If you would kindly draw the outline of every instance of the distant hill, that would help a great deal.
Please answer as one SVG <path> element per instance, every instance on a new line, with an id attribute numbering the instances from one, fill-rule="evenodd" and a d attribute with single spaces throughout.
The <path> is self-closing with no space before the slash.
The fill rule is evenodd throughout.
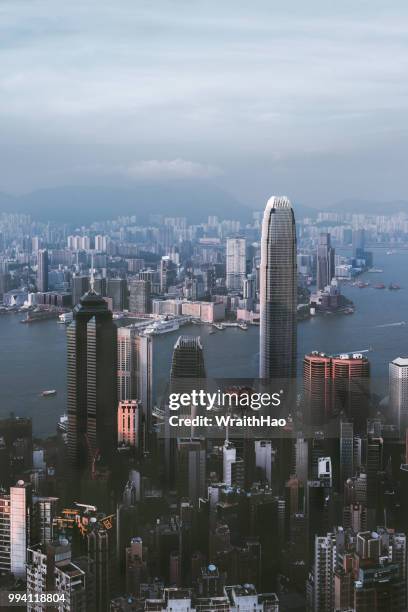
<path id="1" fill-rule="evenodd" d="M 87 224 L 96 220 L 112 219 L 120 215 L 135 215 L 140 222 L 146 222 L 150 214 L 163 214 L 169 216 L 185 216 L 192 223 L 205 221 L 209 215 L 216 215 L 223 219 L 238 219 L 247 223 L 251 218 L 253 209 L 239 202 L 234 196 L 206 181 L 173 181 L 166 184 L 141 184 L 129 186 L 66 186 L 42 189 L 18 196 L 0 193 L 0 212 L 9 212 L 30 213 L 33 219 L 45 221 L 50 220 L 77 224 Z M 295 205 L 296 218 L 315 215 L 317 211 L 302 205 Z"/>
<path id="2" fill-rule="evenodd" d="M 146 220 L 149 214 L 156 213 L 172 216 L 186 216 L 192 222 L 202 221 L 212 214 L 233 219 L 250 219 L 250 210 L 239 202 L 229 194 L 205 182 L 195 181 L 193 185 L 187 182 L 174 182 L 167 184 L 155 184 L 131 186 L 69 186 L 41 189 L 16 197 L 0 193 L 0 212 L 30 213 L 36 220 L 51 220 L 83 224 L 96 220 L 112 219 L 120 215 L 135 215 L 142 221 Z"/>
<path id="3" fill-rule="evenodd" d="M 330 208 L 336 211 L 343 212 L 354 213 L 369 214 L 388 215 L 400 212 L 408 212 L 408 201 L 404 200 L 384 201 L 374 201 L 354 199 L 346 199 L 331 206 Z"/>

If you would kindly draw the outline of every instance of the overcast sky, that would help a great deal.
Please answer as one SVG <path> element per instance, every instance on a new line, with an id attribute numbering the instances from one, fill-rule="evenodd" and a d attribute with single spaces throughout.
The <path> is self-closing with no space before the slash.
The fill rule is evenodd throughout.
<path id="1" fill-rule="evenodd" d="M 336 0 L 264 0 L 147 0 L 0 0 L 0 191 L 17 192 L 62 184 L 206 178 L 236 195 L 244 202 L 257 207 L 271 193 L 284 193 L 305 204 L 326 205 L 350 196 L 368 199 L 408 199 L 407 171 L 408 41 L 408 4 L 406 0 L 382 1 Z"/>

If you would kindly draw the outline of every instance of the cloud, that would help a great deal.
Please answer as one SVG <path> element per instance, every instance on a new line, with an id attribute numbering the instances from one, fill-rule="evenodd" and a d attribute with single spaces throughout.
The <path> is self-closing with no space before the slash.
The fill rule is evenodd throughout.
<path id="1" fill-rule="evenodd" d="M 134 162 L 125 167 L 121 167 L 121 173 L 131 179 L 148 180 L 159 180 L 209 178 L 223 174 L 220 169 L 216 167 L 178 158 L 171 160 L 159 160 L 153 159 Z"/>

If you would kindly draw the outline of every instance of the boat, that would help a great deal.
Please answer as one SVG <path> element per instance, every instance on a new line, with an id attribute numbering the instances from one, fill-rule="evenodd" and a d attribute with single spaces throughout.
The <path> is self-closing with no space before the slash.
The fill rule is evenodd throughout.
<path id="1" fill-rule="evenodd" d="M 179 320 L 172 319 L 174 320 L 158 321 L 154 322 L 153 324 L 148 326 L 144 331 L 144 335 L 158 335 L 178 330 L 180 326 Z"/>
<path id="2" fill-rule="evenodd" d="M 401 289 L 400 285 L 394 283 L 390 283 L 388 287 L 389 290 L 397 290 Z"/>
<path id="3" fill-rule="evenodd" d="M 63 324 L 68 324 L 72 322 L 73 320 L 73 313 L 71 312 L 67 312 L 59 315 L 59 322 Z"/>
<path id="4" fill-rule="evenodd" d="M 57 393 L 58 392 L 54 389 L 50 390 L 45 390 L 42 392 L 42 396 L 45 397 L 51 397 L 56 395 Z"/>
<path id="5" fill-rule="evenodd" d="M 240 329 L 246 331 L 248 329 L 248 325 L 245 323 L 240 323 L 238 326 Z"/>
<path id="6" fill-rule="evenodd" d="M 382 269 L 376 268 L 372 268 L 367 271 L 370 273 L 382 273 L 383 271 Z"/>
<path id="7" fill-rule="evenodd" d="M 377 289 L 385 289 L 385 285 L 382 283 L 378 283 L 374 285 L 374 288 Z"/>
<path id="8" fill-rule="evenodd" d="M 357 287 L 361 289 L 364 288 L 368 287 L 369 285 L 369 283 L 367 282 L 363 282 L 361 281 L 357 283 Z"/>

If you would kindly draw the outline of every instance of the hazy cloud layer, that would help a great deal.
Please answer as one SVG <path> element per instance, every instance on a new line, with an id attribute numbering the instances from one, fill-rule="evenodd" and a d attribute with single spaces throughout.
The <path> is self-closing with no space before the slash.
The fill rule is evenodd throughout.
<path id="1" fill-rule="evenodd" d="M 0 166 L 0 190 L 26 191 L 34 187 L 83 181 L 142 180 L 208 178 L 252 205 L 258 205 L 270 193 L 283 192 L 305 203 L 325 204 L 349 196 L 407 198 L 404 171 L 407 137 L 408 6 L 403 0 L 393 2 L 348 0 L 341 2 L 313 1 L 234 1 L 193 3 L 185 1 L 77 0 L 66 3 L 44 0 L 3 0 L 0 6 L 0 128 L 2 135 Z"/>

